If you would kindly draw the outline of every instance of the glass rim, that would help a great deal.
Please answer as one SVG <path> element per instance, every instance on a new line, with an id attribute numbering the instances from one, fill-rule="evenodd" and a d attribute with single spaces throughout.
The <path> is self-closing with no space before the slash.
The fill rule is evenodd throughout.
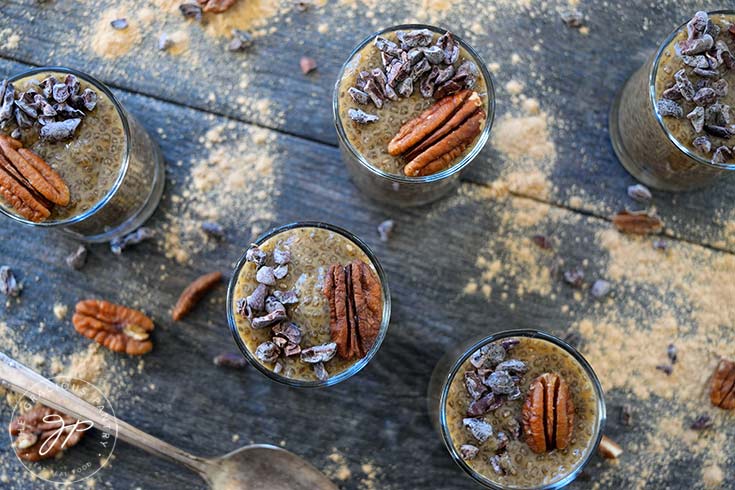
<path id="1" fill-rule="evenodd" d="M 453 460 L 461 467 L 466 474 L 485 487 L 495 490 L 552 490 L 562 488 L 574 481 L 594 456 L 602 437 L 606 421 L 606 408 L 603 389 L 595 372 L 583 356 L 573 347 L 558 337 L 537 329 L 512 329 L 495 333 L 472 341 L 472 345 L 452 364 L 441 391 L 439 402 L 439 420 L 440 430 L 443 442 Z M 524 337 L 545 340 L 566 351 L 580 365 L 592 384 L 596 395 L 597 421 L 596 434 L 587 454 L 574 469 L 565 477 L 555 482 L 535 487 L 511 487 L 501 485 L 480 474 L 470 467 L 455 448 L 447 425 L 446 412 L 446 406 L 449 390 L 459 370 L 475 351 L 485 345 L 508 337 Z"/>
<path id="2" fill-rule="evenodd" d="M 494 120 L 496 106 L 494 82 L 485 62 L 479 54 L 466 42 L 459 36 L 452 32 L 453 37 L 472 57 L 480 69 L 485 82 L 488 101 L 488 109 L 485 122 L 485 126 L 472 149 L 457 163 L 446 169 L 431 175 L 414 177 L 386 172 L 372 165 L 352 144 L 347 137 L 342 120 L 339 116 L 339 92 L 342 79 L 349 64 L 360 51 L 377 37 L 384 34 L 401 30 L 420 29 L 428 29 L 437 34 L 443 34 L 451 31 L 428 24 L 400 24 L 374 32 L 365 38 L 355 47 L 341 67 L 334 89 L 332 104 L 334 125 L 340 140 L 360 164 L 374 174 L 378 176 L 400 184 L 411 184 L 430 183 L 446 179 L 466 168 L 486 146 Z"/>
<path id="3" fill-rule="evenodd" d="M 687 20 L 674 29 L 661 44 L 657 50 L 651 68 L 649 75 L 649 95 L 654 116 L 667 138 L 685 155 L 700 164 L 710 167 L 727 170 L 735 170 L 735 163 L 714 163 L 710 160 L 705 159 L 688 148 L 681 142 L 667 129 L 662 117 L 656 108 L 656 78 L 665 49 L 669 46 L 674 39 L 686 26 L 691 19 Z M 708 15 L 735 15 L 735 9 L 721 9 L 719 10 L 706 11 Z"/>
<path id="4" fill-rule="evenodd" d="M 280 375 L 265 367 L 250 351 L 240 335 L 235 317 L 234 309 L 236 301 L 234 296 L 240 273 L 246 262 L 247 248 L 234 267 L 233 273 L 228 284 L 226 307 L 229 328 L 239 349 L 248 362 L 263 374 L 272 380 L 291 387 L 304 388 L 316 388 L 332 386 L 350 378 L 365 368 L 379 350 L 386 336 L 390 322 L 391 308 L 391 297 L 387 277 L 377 257 L 363 240 L 341 227 L 320 221 L 298 221 L 272 228 L 259 236 L 253 243 L 259 245 L 283 232 L 299 228 L 317 228 L 337 233 L 347 239 L 360 248 L 370 261 L 376 272 L 381 283 L 381 289 L 383 297 L 383 309 L 380 330 L 373 346 L 367 354 L 345 370 L 323 381 L 315 381 L 295 379 Z"/>
<path id="5" fill-rule="evenodd" d="M 62 220 L 36 222 L 26 219 L 11 212 L 4 205 L 0 205 L 0 213 L 20 223 L 37 227 L 50 228 L 78 223 L 83 221 L 95 214 L 108 203 L 117 193 L 128 171 L 131 148 L 131 138 L 130 127 L 123 106 L 107 86 L 96 78 L 86 73 L 72 68 L 61 66 L 44 66 L 30 69 L 9 77 L 7 81 L 11 83 L 23 78 L 27 78 L 40 73 L 60 73 L 71 74 L 81 79 L 103 93 L 111 101 L 119 116 L 122 124 L 125 141 L 125 146 L 120 167 L 117 178 L 108 192 L 90 208 L 82 213 Z"/>

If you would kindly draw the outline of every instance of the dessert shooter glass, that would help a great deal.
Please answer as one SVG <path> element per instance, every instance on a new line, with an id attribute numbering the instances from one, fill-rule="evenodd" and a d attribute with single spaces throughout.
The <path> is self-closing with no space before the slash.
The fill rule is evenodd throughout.
<path id="1" fill-rule="evenodd" d="M 606 418 L 606 409 L 602 387 L 596 375 L 589 364 L 577 350 L 557 337 L 534 329 L 517 329 L 504 331 L 466 341 L 449 350 L 441 359 L 433 371 L 428 390 L 428 411 L 433 424 L 440 435 L 453 460 L 463 469 L 466 474 L 485 487 L 494 490 L 553 490 L 560 489 L 570 484 L 581 472 L 595 453 L 602 437 Z M 596 394 L 597 418 L 594 434 L 594 443 L 581 463 L 565 477 L 554 483 L 528 488 L 501 486 L 475 471 L 464 460 L 452 442 L 446 418 L 446 404 L 450 387 L 458 371 L 474 352 L 486 344 L 510 337 L 528 337 L 547 341 L 562 349 L 578 362 L 588 376 Z"/>
<path id="2" fill-rule="evenodd" d="M 59 229 L 79 240 L 89 242 L 107 242 L 133 231 L 142 225 L 153 213 L 157 207 L 163 192 L 165 181 L 165 163 L 159 147 L 133 115 L 129 113 L 107 87 L 101 82 L 88 74 L 66 67 L 51 66 L 31 69 L 14 76 L 8 80 L 12 82 L 39 74 L 49 72 L 72 74 L 106 96 L 116 108 L 121 120 L 125 138 L 125 147 L 117 178 L 112 187 L 103 198 L 88 210 L 80 214 L 63 220 L 35 223 L 18 216 L 0 206 L 0 212 L 21 223 L 35 227 Z"/>
<path id="3" fill-rule="evenodd" d="M 333 97 L 333 117 L 342 157 L 353 181 L 358 188 L 370 197 L 381 202 L 402 207 L 420 206 L 438 200 L 458 187 L 460 175 L 478 155 L 488 140 L 495 114 L 495 98 L 494 83 L 485 63 L 476 51 L 459 37 L 453 34 L 455 40 L 470 55 L 481 71 L 486 84 L 488 104 L 486 122 L 482 132 L 478 137 L 471 151 L 453 166 L 435 174 L 418 177 L 411 177 L 386 172 L 372 165 L 350 142 L 345 132 L 339 113 L 339 88 L 345 72 L 355 60 L 355 56 L 378 36 L 399 30 L 427 29 L 442 35 L 448 31 L 430 25 L 418 24 L 407 24 L 390 27 L 372 34 L 363 40 L 353 51 L 341 69 L 335 87 Z"/>
<path id="4" fill-rule="evenodd" d="M 679 142 L 667 129 L 661 117 L 656 110 L 656 91 L 655 82 L 663 53 L 678 33 L 686 26 L 686 21 L 676 29 L 665 39 L 656 52 L 626 83 L 613 102 L 610 114 L 609 131 L 613 148 L 623 166 L 637 179 L 647 185 L 657 189 L 668 191 L 681 191 L 692 190 L 703 187 L 712 182 L 726 172 L 735 170 L 735 164 L 722 163 L 716 164 L 698 155 Z M 719 10 L 708 12 L 712 15 L 721 14 L 735 15 L 735 10 Z"/>
<path id="5" fill-rule="evenodd" d="M 363 369 L 377 353 L 386 335 L 390 321 L 391 307 L 391 297 L 386 275 L 376 256 L 365 242 L 345 229 L 327 223 L 315 221 L 299 221 L 274 228 L 258 237 L 254 243 L 259 246 L 271 238 L 283 232 L 298 228 L 319 228 L 339 234 L 361 249 L 369 259 L 377 274 L 381 284 L 383 307 L 380 331 L 373 346 L 366 356 L 360 359 L 346 370 L 323 381 L 314 381 L 295 379 L 283 376 L 263 366 L 261 362 L 252 354 L 240 336 L 234 315 L 236 300 L 235 295 L 236 287 L 241 270 L 246 262 L 246 253 L 244 252 L 236 265 L 228 285 L 226 306 L 228 322 L 230 330 L 238 347 L 249 363 L 270 379 L 277 382 L 291 387 L 304 388 L 314 388 L 332 386 L 350 378 Z"/>

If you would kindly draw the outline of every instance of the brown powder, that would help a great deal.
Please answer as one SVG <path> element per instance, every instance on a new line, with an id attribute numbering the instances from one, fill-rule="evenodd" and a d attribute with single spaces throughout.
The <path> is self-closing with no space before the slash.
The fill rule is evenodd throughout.
<path id="1" fill-rule="evenodd" d="M 189 162 L 190 173 L 180 195 L 171 196 L 178 212 L 169 216 L 164 228 L 165 232 L 164 243 L 166 256 L 182 263 L 188 262 L 193 255 L 205 250 L 210 243 L 200 228 L 204 221 L 216 222 L 225 227 L 235 226 L 240 230 L 249 230 L 252 237 L 264 231 L 264 227 L 274 221 L 274 200 L 279 195 L 275 183 L 274 167 L 276 148 L 275 132 L 255 127 L 237 130 L 238 124 L 231 122 L 213 125 L 199 142 L 209 152 L 203 159 Z"/>
<path id="2" fill-rule="evenodd" d="M 145 27 L 139 12 L 134 18 L 132 15 L 134 11 L 123 7 L 113 7 L 103 12 L 94 26 L 90 42 L 90 44 L 95 54 L 104 58 L 113 59 L 126 54 L 132 50 L 135 46 L 141 42 L 142 36 L 141 28 Z M 114 29 L 111 25 L 112 20 L 124 18 L 128 21 L 128 27 L 124 29 Z M 147 14 L 144 9 L 143 19 L 147 19 Z"/>

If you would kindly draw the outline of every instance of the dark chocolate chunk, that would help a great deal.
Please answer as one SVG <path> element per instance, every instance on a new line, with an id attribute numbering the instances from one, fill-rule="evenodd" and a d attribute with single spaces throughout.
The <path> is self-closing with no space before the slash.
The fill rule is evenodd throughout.
<path id="1" fill-rule="evenodd" d="M 715 78 L 719 76 L 719 72 L 717 70 L 698 68 L 693 69 L 693 73 L 702 77 L 709 78 Z"/>
<path id="2" fill-rule="evenodd" d="M 179 9 L 182 14 L 185 18 L 193 19 L 197 21 L 201 21 L 203 13 L 202 8 L 198 4 L 194 3 L 186 3 L 179 5 Z"/>
<path id="3" fill-rule="evenodd" d="M 702 431 L 711 428 L 714 424 L 710 416 L 706 414 L 702 414 L 694 420 L 690 426 L 691 429 L 697 431 Z"/>
<path id="4" fill-rule="evenodd" d="M 717 93 L 711 88 L 705 87 L 696 92 L 693 98 L 694 103 L 701 106 L 706 106 L 714 103 L 717 99 Z"/>
<path id="5" fill-rule="evenodd" d="M 665 373 L 668 377 L 669 376 L 673 373 L 673 367 L 670 365 L 658 365 L 657 364 L 656 369 L 661 371 Z"/>
<path id="6" fill-rule="evenodd" d="M 683 55 L 695 55 L 703 53 L 712 48 L 714 44 L 714 39 L 709 34 L 704 34 L 702 37 L 680 41 L 676 46 L 677 52 Z"/>
<path id="7" fill-rule="evenodd" d="M 381 36 L 376 36 L 374 43 L 375 47 L 380 51 L 397 58 L 401 56 L 402 51 L 397 44 Z"/>
<path id="8" fill-rule="evenodd" d="M 469 405 L 466 414 L 469 417 L 476 417 L 481 416 L 502 406 L 504 402 L 501 397 L 497 397 L 491 392 L 489 392 L 477 400 L 473 400 Z"/>
<path id="9" fill-rule="evenodd" d="M 687 117 L 690 121 L 696 133 L 702 132 L 704 127 L 705 121 L 705 111 L 703 107 L 698 106 L 687 115 Z"/>
<path id="10" fill-rule="evenodd" d="M 256 358 L 262 362 L 266 363 L 270 363 L 275 362 L 278 358 L 280 354 L 280 348 L 272 342 L 266 341 L 259 345 L 256 349 L 255 354 Z"/>
<path id="11" fill-rule="evenodd" d="M 696 92 L 693 85 L 686 75 L 685 69 L 682 69 L 674 74 L 676 85 L 684 99 L 688 101 L 692 100 Z"/>
<path id="12" fill-rule="evenodd" d="M 15 93 L 13 85 L 5 79 L 2 84 L 2 92 L 0 92 L 0 97 L 2 97 L 0 108 L 0 122 L 9 121 L 13 117 L 14 99 Z"/>
<path id="13" fill-rule="evenodd" d="M 276 267 L 273 270 L 274 275 L 277 280 L 280 280 L 286 277 L 288 273 L 288 266 L 286 265 L 280 265 Z"/>
<path id="14" fill-rule="evenodd" d="M 348 110 L 348 114 L 351 120 L 357 123 L 362 124 L 367 124 L 379 120 L 379 116 L 369 114 L 359 109 L 352 108 Z"/>
<path id="15" fill-rule="evenodd" d="M 584 18 L 582 13 L 578 10 L 565 10 L 560 13 L 560 17 L 567 27 L 577 28 L 582 26 Z"/>
<path id="16" fill-rule="evenodd" d="M 407 51 L 412 48 L 429 46 L 433 40 L 434 33 L 427 29 L 419 29 L 421 30 L 399 31 L 396 35 L 401 44 L 401 48 Z"/>
<path id="17" fill-rule="evenodd" d="M 218 355 L 214 357 L 213 362 L 216 366 L 221 367 L 225 367 L 235 369 L 242 369 L 246 368 L 248 364 L 245 358 L 239 353 L 226 352 Z"/>
<path id="18" fill-rule="evenodd" d="M 714 125 L 708 125 L 706 123 L 704 129 L 707 133 L 720 138 L 727 139 L 735 135 L 735 130 L 731 127 L 722 126 Z"/>
<path id="19" fill-rule="evenodd" d="M 82 269 L 86 263 L 88 255 L 88 251 L 86 247 L 80 244 L 76 250 L 67 256 L 65 260 L 67 265 L 72 268 L 76 270 Z"/>
<path id="20" fill-rule="evenodd" d="M 259 267 L 265 264 L 267 257 L 267 253 L 262 250 L 255 244 L 251 244 L 251 245 L 246 252 L 246 261 L 251 262 L 255 264 Z"/>
<path id="21" fill-rule="evenodd" d="M 110 242 L 110 248 L 113 254 L 117 255 L 121 255 L 122 252 L 130 246 L 138 244 L 155 236 L 155 232 L 152 228 L 142 227 L 135 231 L 122 237 L 114 239 Z"/>
<path id="22" fill-rule="evenodd" d="M 732 150 L 726 146 L 721 146 L 716 149 L 711 161 L 712 163 L 716 164 L 720 164 L 725 163 L 731 159 L 733 155 Z"/>
<path id="23" fill-rule="evenodd" d="M 286 320 L 287 316 L 285 309 L 277 309 L 265 315 L 258 317 L 253 318 L 251 321 L 251 327 L 254 329 L 260 329 L 272 326 L 285 320 Z"/>
<path id="24" fill-rule="evenodd" d="M 301 360 L 306 363 L 315 364 L 321 362 L 327 362 L 333 358 L 337 351 L 337 344 L 333 342 L 327 344 L 315 346 L 305 349 L 301 353 Z"/>
<path id="25" fill-rule="evenodd" d="M 685 65 L 689 66 L 693 68 L 709 69 L 711 67 L 709 61 L 705 55 L 699 55 L 693 56 L 681 55 L 680 57 Z"/>
<path id="26" fill-rule="evenodd" d="M 492 373 L 485 379 L 484 384 L 490 388 L 494 394 L 508 394 L 514 391 L 515 383 L 508 372 L 502 371 L 496 371 Z"/>
<path id="27" fill-rule="evenodd" d="M 567 283 L 573 287 L 577 288 L 581 287 L 584 282 L 584 271 L 579 267 L 573 269 L 565 271 L 563 274 L 564 279 Z"/>
<path id="28" fill-rule="evenodd" d="M 460 454 L 464 460 L 471 460 L 475 458 L 479 452 L 479 448 L 473 445 L 467 444 L 463 444 L 465 445 L 461 445 L 459 450 Z"/>
<path id="29" fill-rule="evenodd" d="M 449 31 L 444 34 L 437 41 L 437 45 L 441 48 L 444 54 L 444 63 L 448 65 L 453 65 L 457 60 L 459 56 L 459 47 L 455 40 L 453 36 Z"/>
<path id="30" fill-rule="evenodd" d="M 52 142 L 67 140 L 73 136 L 76 129 L 82 121 L 79 117 L 62 121 L 49 122 L 40 128 L 40 133 L 41 139 Z"/>
<path id="31" fill-rule="evenodd" d="M 492 425 L 483 419 L 471 418 L 466 418 L 462 420 L 464 426 L 476 440 L 482 444 L 488 440 L 493 433 L 493 429 Z"/>
<path id="32" fill-rule="evenodd" d="M 225 234 L 224 228 L 219 223 L 208 221 L 201 223 L 201 228 L 204 233 L 209 236 L 215 238 L 220 239 L 224 238 Z"/>
<path id="33" fill-rule="evenodd" d="M 551 241 L 548 237 L 538 234 L 540 235 L 535 235 L 531 237 L 532 242 L 540 248 L 545 250 L 549 250 L 553 248 L 553 245 Z"/>
<path id="34" fill-rule="evenodd" d="M 429 74 L 420 82 L 419 88 L 421 93 L 424 98 L 431 98 L 434 94 L 436 84 L 435 81 L 439 73 L 439 68 L 435 65 L 431 70 Z"/>
<path id="35" fill-rule="evenodd" d="M 329 377 L 328 371 L 326 369 L 323 363 L 322 362 L 318 362 L 313 365 L 314 373 L 318 380 L 322 381 L 326 381 Z"/>
<path id="36" fill-rule="evenodd" d="M 261 312 L 265 310 L 265 301 L 267 296 L 268 290 L 267 286 L 263 284 L 259 284 L 251 294 L 246 298 L 245 305 L 247 309 L 244 316 L 252 318 L 254 312 Z"/>
<path id="37" fill-rule="evenodd" d="M 128 25 L 128 21 L 124 18 L 120 18 L 118 19 L 112 20 L 110 24 L 114 28 L 112 29 L 121 30 L 127 29 Z"/>
<path id="38" fill-rule="evenodd" d="M 0 269 L 0 293 L 10 297 L 18 297 L 22 290 L 22 285 L 17 280 L 11 269 L 7 266 L 2 266 Z"/>
<path id="39" fill-rule="evenodd" d="M 231 33 L 232 37 L 227 46 L 227 50 L 232 52 L 243 51 L 251 47 L 253 43 L 253 39 L 252 35 L 248 32 L 244 30 L 238 29 L 232 29 Z"/>
<path id="40" fill-rule="evenodd" d="M 426 48 L 422 48 L 422 51 L 426 60 L 432 65 L 438 65 L 444 61 L 444 53 L 442 49 L 438 46 L 434 45 Z"/>
<path id="41" fill-rule="evenodd" d="M 657 110 L 659 114 L 663 117 L 672 117 L 679 118 L 683 117 L 683 110 L 681 106 L 673 100 L 669 99 L 660 99 L 657 103 Z"/>
<path id="42" fill-rule="evenodd" d="M 354 87 L 350 87 L 348 90 L 348 93 L 355 102 L 359 104 L 367 104 L 370 100 L 368 94 Z"/>
<path id="43" fill-rule="evenodd" d="M 377 230 L 381 241 L 386 243 L 389 239 L 395 226 L 395 220 L 385 220 L 378 225 Z"/>
<path id="44" fill-rule="evenodd" d="M 282 337 L 286 339 L 290 342 L 294 344 L 300 344 L 302 339 L 302 333 L 298 325 L 292 322 L 284 322 L 280 324 L 273 327 L 272 331 L 274 335 Z"/>
<path id="45" fill-rule="evenodd" d="M 434 97 L 439 99 L 452 94 L 462 89 L 462 85 L 454 80 L 450 80 L 445 83 L 437 88 L 434 92 Z"/>
<path id="46" fill-rule="evenodd" d="M 523 361 L 515 359 L 511 359 L 499 363 L 496 367 L 496 371 L 504 371 L 508 373 L 517 374 L 521 374 L 526 373 L 528 369 L 527 365 Z"/>
<path id="47" fill-rule="evenodd" d="M 707 28 L 709 22 L 709 18 L 707 12 L 703 11 L 697 11 L 693 17 L 687 24 L 687 31 L 688 35 L 687 39 L 695 39 L 701 37 L 705 32 Z"/>
<path id="48" fill-rule="evenodd" d="M 672 365 L 676 363 L 678 358 L 676 346 L 673 343 L 668 345 L 667 350 L 667 354 L 669 358 Z"/>
<path id="49" fill-rule="evenodd" d="M 465 386 L 470 397 L 474 400 L 480 399 L 487 391 L 487 389 L 483 383 L 481 378 L 476 372 L 472 371 L 467 371 L 464 375 Z"/>
<path id="50" fill-rule="evenodd" d="M 707 154 L 711 152 L 712 148 L 711 140 L 705 136 L 699 136 L 693 140 L 692 145 L 697 149 L 702 152 Z"/>

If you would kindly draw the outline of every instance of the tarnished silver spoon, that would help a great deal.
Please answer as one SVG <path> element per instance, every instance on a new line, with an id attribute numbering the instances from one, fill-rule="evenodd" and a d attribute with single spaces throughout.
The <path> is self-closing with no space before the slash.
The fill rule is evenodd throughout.
<path id="1" fill-rule="evenodd" d="M 4 354 L 0 352 L 0 381 L 13 391 L 30 396 L 47 406 L 65 413 L 80 420 L 90 421 L 97 427 L 107 427 L 117 425 L 118 438 L 158 456 L 164 457 L 187 467 L 201 476 L 213 490 L 339 490 L 323 473 L 298 456 L 281 448 L 269 445 L 248 445 L 220 457 L 212 458 L 197 457 L 147 434 L 124 422 L 102 411 Z"/>

